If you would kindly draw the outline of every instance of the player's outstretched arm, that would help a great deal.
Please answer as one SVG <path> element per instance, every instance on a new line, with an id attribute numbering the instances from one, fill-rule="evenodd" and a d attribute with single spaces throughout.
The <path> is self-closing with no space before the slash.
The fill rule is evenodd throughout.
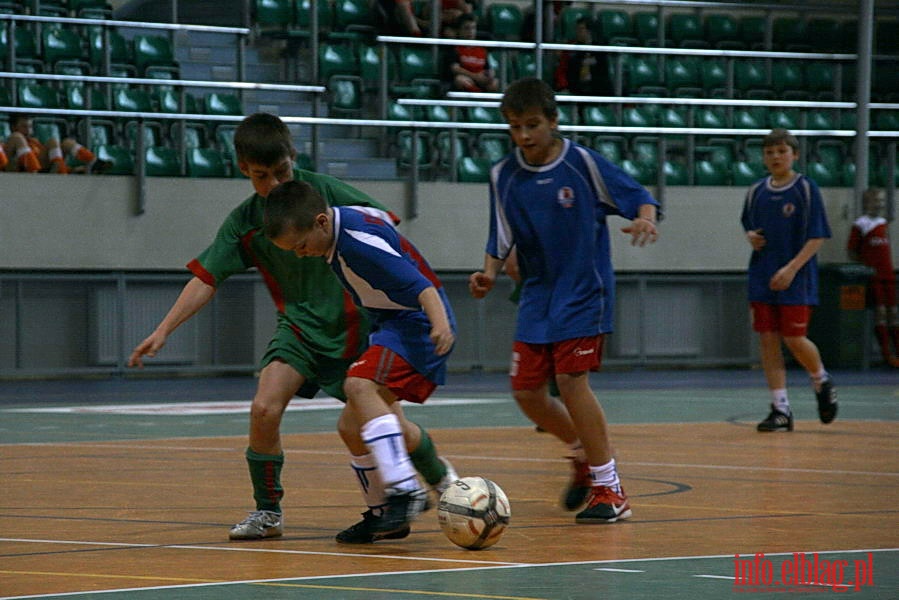
<path id="1" fill-rule="evenodd" d="M 631 245 L 635 245 L 644 246 L 648 243 L 654 243 L 658 238 L 658 232 L 656 223 L 657 219 L 656 209 L 655 205 L 649 204 L 642 204 L 639 209 L 639 215 L 626 226 L 620 229 L 622 232 L 631 235 Z"/>
<path id="2" fill-rule="evenodd" d="M 186 284 L 178 298 L 167 314 L 151 334 L 135 347 L 128 360 L 128 367 L 134 367 L 143 368 L 142 356 L 154 357 L 165 344 L 168 336 L 179 326 L 195 314 L 212 299 L 215 293 L 216 289 L 195 277 Z"/>

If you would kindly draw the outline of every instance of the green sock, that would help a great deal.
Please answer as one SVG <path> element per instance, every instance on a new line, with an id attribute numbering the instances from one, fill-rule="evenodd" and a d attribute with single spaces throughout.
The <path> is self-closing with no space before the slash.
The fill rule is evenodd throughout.
<path id="1" fill-rule="evenodd" d="M 247 447 L 246 458 L 254 491 L 254 498 L 256 502 L 256 509 L 281 513 L 280 502 L 284 494 L 280 479 L 284 458 L 283 453 L 279 455 L 269 455 L 256 453 Z"/>
<path id="2" fill-rule="evenodd" d="M 430 486 L 437 483 L 446 475 L 446 466 L 439 459 L 434 445 L 428 433 L 421 426 L 416 424 L 419 428 L 421 433 L 420 443 L 416 449 L 409 453 L 410 457 L 415 468 Z"/>

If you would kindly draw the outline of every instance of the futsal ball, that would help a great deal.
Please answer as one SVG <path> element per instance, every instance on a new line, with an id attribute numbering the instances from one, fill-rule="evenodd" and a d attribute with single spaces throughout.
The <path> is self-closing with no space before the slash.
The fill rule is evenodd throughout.
<path id="1" fill-rule="evenodd" d="M 455 544 L 466 549 L 482 549 L 491 546 L 497 542 L 509 523 L 511 514 L 509 501 L 503 490 L 494 482 L 483 477 L 466 477 L 455 481 L 441 496 L 437 511 L 438 521 L 446 537 Z"/>

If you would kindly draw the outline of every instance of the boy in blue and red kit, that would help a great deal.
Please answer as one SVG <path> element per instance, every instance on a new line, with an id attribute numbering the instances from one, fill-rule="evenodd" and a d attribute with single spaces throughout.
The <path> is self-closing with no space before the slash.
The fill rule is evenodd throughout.
<path id="1" fill-rule="evenodd" d="M 491 214 L 484 269 L 469 276 L 469 287 L 473 297 L 482 298 L 492 288 L 506 258 L 515 247 L 523 280 L 513 351 L 511 381 L 514 397 L 524 413 L 542 429 L 569 443 L 576 463 L 585 464 L 584 474 L 577 471 L 565 495 L 565 507 L 573 511 L 587 498 L 587 506 L 575 516 L 578 523 L 611 523 L 631 516 L 630 504 L 620 482 L 603 411 L 589 385 L 589 372 L 600 367 L 604 335 L 611 332 L 614 290 L 607 217 L 617 214 L 633 221 L 621 230 L 632 235 L 632 243 L 641 245 L 657 240 L 656 213 L 658 204 L 642 186 L 596 152 L 557 135 L 558 110 L 552 89 L 540 79 L 524 78 L 509 85 L 502 99 L 501 108 L 517 150 L 492 166 L 490 186 Z M 547 379 L 556 380 L 562 402 L 553 401 L 546 393 Z"/>
<path id="2" fill-rule="evenodd" d="M 362 490 L 370 509 L 379 513 L 372 532 L 381 536 L 408 532 L 409 523 L 425 508 L 427 493 L 419 487 L 415 470 L 404 445 L 402 425 L 390 407 L 400 399 L 422 404 L 445 379 L 447 358 L 455 340 L 455 321 L 444 288 L 428 264 L 412 244 L 399 233 L 381 212 L 364 207 L 330 206 L 310 184 L 294 180 L 277 186 L 268 196 L 264 215 L 266 236 L 280 249 L 293 252 L 300 257 L 325 257 L 339 280 L 373 321 L 369 347 L 348 369 L 344 385 L 347 402 L 340 419 L 340 432 L 356 463 L 366 459 L 371 464 L 366 474 L 370 484 Z"/>
<path id="3" fill-rule="evenodd" d="M 812 307 L 818 304 L 818 275 L 816 253 L 831 234 L 818 186 L 809 178 L 794 171 L 793 166 L 799 155 L 799 141 L 785 129 L 775 129 L 763 138 L 763 161 L 770 175 L 751 185 L 744 201 L 741 222 L 753 250 L 748 271 L 748 294 L 751 308 L 753 329 L 759 333 L 761 360 L 772 399 L 770 414 L 756 427 L 759 432 L 793 431 L 794 422 L 786 387 L 786 369 L 781 345 L 785 345 L 811 378 L 817 400 L 820 420 L 825 424 L 833 421 L 837 413 L 836 389 L 823 364 L 817 347 L 806 335 Z"/>

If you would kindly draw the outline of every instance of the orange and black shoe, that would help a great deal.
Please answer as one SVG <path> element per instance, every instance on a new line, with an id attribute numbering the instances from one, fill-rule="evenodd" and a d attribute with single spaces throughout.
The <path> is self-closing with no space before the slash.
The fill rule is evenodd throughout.
<path id="1" fill-rule="evenodd" d="M 586 508 L 576 515 L 575 522 L 583 524 L 600 524 L 611 523 L 632 517 L 630 504 L 622 487 L 620 493 L 607 486 L 596 486 L 592 488 Z"/>
<path id="2" fill-rule="evenodd" d="M 573 471 L 571 479 L 563 495 L 563 506 L 569 511 L 574 510 L 581 506 L 585 501 L 592 487 L 592 480 L 590 474 L 589 464 L 585 461 L 581 461 L 575 458 L 571 458 Z"/>

